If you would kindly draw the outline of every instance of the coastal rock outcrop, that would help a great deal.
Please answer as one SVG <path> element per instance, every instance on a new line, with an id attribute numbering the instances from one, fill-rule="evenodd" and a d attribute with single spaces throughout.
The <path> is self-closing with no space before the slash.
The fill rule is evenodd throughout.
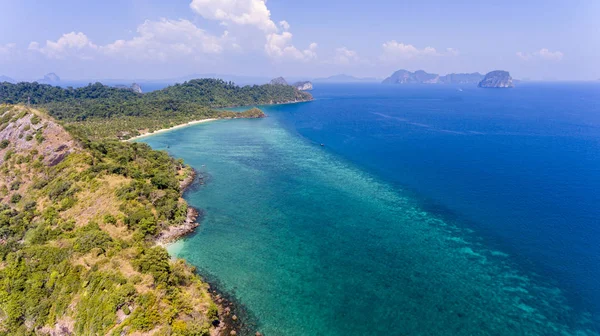
<path id="1" fill-rule="evenodd" d="M 113 86 L 116 88 L 126 90 L 130 90 L 137 93 L 143 93 L 142 89 L 140 85 L 136 83 L 134 83 L 129 86 L 120 84 Z"/>
<path id="2" fill-rule="evenodd" d="M 313 84 L 309 81 L 305 81 L 301 82 L 298 82 L 293 85 L 295 87 L 299 90 L 302 91 L 308 91 L 313 90 Z"/>
<path id="3" fill-rule="evenodd" d="M 513 79 L 507 71 L 500 70 L 496 70 L 488 73 L 484 78 L 478 85 L 481 88 L 510 88 L 514 87 Z"/>
<path id="4" fill-rule="evenodd" d="M 276 78 L 275 78 L 270 81 L 270 85 L 289 85 L 286 80 L 282 77 L 278 77 Z"/>
<path id="5" fill-rule="evenodd" d="M 130 89 L 137 93 L 143 93 L 142 87 L 137 83 L 133 83 L 130 88 L 132 88 Z"/>

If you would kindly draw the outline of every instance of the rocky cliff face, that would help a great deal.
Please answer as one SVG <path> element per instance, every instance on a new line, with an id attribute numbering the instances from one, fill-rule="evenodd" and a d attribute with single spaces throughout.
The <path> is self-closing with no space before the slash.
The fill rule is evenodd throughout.
<path id="1" fill-rule="evenodd" d="M 309 81 L 306 81 L 302 82 L 298 82 L 293 85 L 295 87 L 299 90 L 302 91 L 308 91 L 313 90 L 313 84 Z"/>
<path id="2" fill-rule="evenodd" d="M 120 84 L 113 86 L 116 88 L 127 90 L 130 90 L 137 93 L 143 93 L 142 89 L 140 85 L 136 83 L 134 83 L 129 86 Z"/>
<path id="3" fill-rule="evenodd" d="M 136 83 L 133 83 L 131 86 L 131 90 L 132 90 L 137 93 L 143 93 L 143 91 L 140 85 Z"/>
<path id="4" fill-rule="evenodd" d="M 287 81 L 282 77 L 277 77 L 279 78 L 272 79 L 270 82 L 271 85 L 288 85 Z"/>
<path id="5" fill-rule="evenodd" d="M 39 162 L 42 166 L 52 167 L 63 161 L 66 156 L 73 152 L 78 151 L 80 147 L 74 139 L 57 123 L 44 116 L 41 112 L 21 106 L 12 106 L 0 105 L 0 165 L 13 160 L 13 172 L 20 171 L 20 174 L 5 174 L 0 182 L 0 201 L 7 201 L 11 195 L 27 189 L 35 177 L 28 172 L 32 166 L 31 162 Z M 7 186 L 6 193 L 1 192 L 2 186 Z"/>
<path id="6" fill-rule="evenodd" d="M 513 80 L 508 71 L 497 70 L 488 73 L 484 78 L 478 85 L 479 87 L 484 88 L 510 88 L 514 87 Z"/>

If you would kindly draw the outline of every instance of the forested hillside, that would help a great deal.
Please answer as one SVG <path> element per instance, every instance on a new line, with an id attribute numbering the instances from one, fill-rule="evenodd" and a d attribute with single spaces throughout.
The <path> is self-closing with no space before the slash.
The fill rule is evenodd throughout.
<path id="1" fill-rule="evenodd" d="M 50 335 L 113 335 L 136 334 L 177 335 L 209 335 L 218 316 L 218 308 L 213 302 L 205 285 L 183 261 L 171 261 L 165 249 L 155 246 L 155 238 L 161 231 L 185 223 L 189 213 L 188 205 L 181 197 L 181 183 L 189 180 L 191 170 L 164 152 L 154 151 L 148 145 L 110 140 L 96 141 L 75 138 L 43 113 L 23 106 L 0 106 L 0 334 L 11 335 L 45 334 Z"/>
<path id="2" fill-rule="evenodd" d="M 216 79 L 198 79 L 179 84 L 157 91 L 141 94 L 128 90 L 110 87 L 98 83 L 75 89 L 69 88 L 65 89 L 48 85 L 35 83 L 23 83 L 13 84 L 5 82 L 0 84 L 0 103 L 13 104 L 31 104 L 44 107 L 52 117 L 66 121 L 81 121 L 93 118 L 110 118 L 127 116 L 161 118 L 175 115 L 204 116 L 215 116 L 216 111 L 211 110 L 217 108 L 280 103 L 312 100 L 312 95 L 288 86 L 268 85 L 239 87 L 230 82 Z"/>
<path id="3" fill-rule="evenodd" d="M 0 83 L 0 103 L 13 104 L 29 104 L 43 110 L 72 130 L 90 139 L 118 138 L 125 139 L 141 134 L 186 123 L 190 121 L 212 118 L 259 118 L 265 115 L 254 109 L 242 114 L 234 114 L 217 109 L 219 108 L 237 106 L 247 106 L 312 100 L 312 96 L 293 87 L 270 85 L 239 87 L 230 82 L 214 79 L 200 79 L 172 86 L 165 89 L 145 94 L 137 93 L 131 90 L 110 87 L 98 83 L 75 89 L 35 83 Z"/>

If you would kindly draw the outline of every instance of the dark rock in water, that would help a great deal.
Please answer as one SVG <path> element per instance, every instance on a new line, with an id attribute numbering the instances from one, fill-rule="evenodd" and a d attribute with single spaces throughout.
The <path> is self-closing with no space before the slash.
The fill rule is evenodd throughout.
<path id="1" fill-rule="evenodd" d="M 286 80 L 282 77 L 278 77 L 278 78 L 273 79 L 270 81 L 270 85 L 289 85 Z"/>
<path id="2" fill-rule="evenodd" d="M 309 81 L 306 81 L 302 82 L 298 82 L 292 85 L 295 87 L 299 90 L 304 91 L 308 91 L 313 90 L 313 84 Z"/>
<path id="3" fill-rule="evenodd" d="M 488 73 L 482 81 L 477 85 L 481 88 L 510 88 L 514 87 L 513 80 L 508 71 L 497 70 Z"/>

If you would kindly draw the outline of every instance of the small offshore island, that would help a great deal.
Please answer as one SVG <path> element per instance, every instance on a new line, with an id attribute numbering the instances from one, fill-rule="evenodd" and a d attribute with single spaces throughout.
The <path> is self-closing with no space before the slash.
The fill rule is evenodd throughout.
<path id="1" fill-rule="evenodd" d="M 224 107 L 273 104 L 313 100 L 312 96 L 291 86 L 268 85 L 240 87 L 221 80 L 197 79 L 143 95 L 134 88 L 114 88 L 98 83 L 75 89 L 36 83 L 0 83 L 0 224 L 2 231 L 0 242 L 0 309 L 3 313 L 0 333 L 17 334 L 76 335 L 235 335 L 245 323 L 236 316 L 236 307 L 194 273 L 195 269 L 182 260 L 172 260 L 163 245 L 193 231 L 197 224 L 198 211 L 190 207 L 182 197 L 183 192 L 195 181 L 195 172 L 181 160 L 171 158 L 166 152 L 153 150 L 146 144 L 124 141 L 133 137 L 200 120 L 240 118 L 261 118 L 266 115 L 257 107 L 241 113 L 219 110 Z"/>

